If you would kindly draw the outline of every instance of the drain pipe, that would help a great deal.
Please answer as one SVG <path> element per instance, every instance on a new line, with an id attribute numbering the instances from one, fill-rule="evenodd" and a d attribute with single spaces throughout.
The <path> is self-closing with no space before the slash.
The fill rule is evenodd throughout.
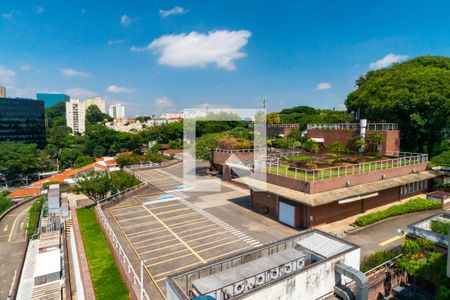
<path id="1" fill-rule="evenodd" d="M 366 275 L 360 271 L 353 268 L 344 264 L 340 263 L 335 265 L 335 292 L 344 299 L 367 300 L 368 298 L 368 281 Z M 347 288 L 342 284 L 342 275 L 343 275 L 352 279 L 355 281 L 357 288 L 355 295 Z"/>

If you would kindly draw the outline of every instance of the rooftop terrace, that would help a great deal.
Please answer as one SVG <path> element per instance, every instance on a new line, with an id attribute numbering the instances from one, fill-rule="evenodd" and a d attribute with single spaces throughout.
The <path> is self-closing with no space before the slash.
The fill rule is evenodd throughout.
<path id="1" fill-rule="evenodd" d="M 351 130 L 353 131 L 360 130 L 360 123 L 321 123 L 319 124 L 308 124 L 307 127 L 308 130 Z M 398 130 L 398 123 L 367 123 L 366 130 L 373 131 L 387 131 Z"/>

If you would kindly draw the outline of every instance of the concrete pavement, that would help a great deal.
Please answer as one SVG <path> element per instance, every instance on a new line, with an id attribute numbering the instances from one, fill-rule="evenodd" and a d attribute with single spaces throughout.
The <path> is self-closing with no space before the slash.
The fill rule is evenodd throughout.
<path id="1" fill-rule="evenodd" d="M 401 245 L 404 241 L 405 237 L 399 237 L 396 230 L 400 228 L 406 232 L 407 225 L 441 212 L 445 210 L 439 209 L 437 210 L 425 211 L 398 216 L 370 225 L 366 228 L 354 233 L 347 234 L 342 238 L 345 240 L 358 245 L 361 247 L 361 257 L 365 257 L 376 251 L 389 249 Z"/>
<path id="2" fill-rule="evenodd" d="M 26 249 L 26 229 L 28 216 L 28 212 L 31 206 L 33 201 L 30 201 L 15 209 L 8 214 L 4 218 L 0 223 L 0 299 L 7 299 L 10 290 L 13 284 L 16 285 L 19 279 L 18 277 Z"/>

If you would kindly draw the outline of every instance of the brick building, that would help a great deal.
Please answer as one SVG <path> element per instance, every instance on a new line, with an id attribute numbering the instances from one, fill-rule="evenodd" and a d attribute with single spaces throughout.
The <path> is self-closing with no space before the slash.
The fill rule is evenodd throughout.
<path id="1" fill-rule="evenodd" d="M 349 163 L 324 167 L 305 168 L 282 164 L 292 153 L 281 152 L 275 153 L 270 151 L 267 155 L 267 161 L 263 169 L 247 163 L 253 159 L 254 153 L 250 150 L 214 150 L 213 163 L 221 166 L 223 178 L 249 187 L 251 191 L 251 203 L 254 208 L 292 227 L 309 228 L 325 223 L 336 221 L 365 211 L 380 206 L 395 202 L 407 197 L 427 191 L 431 185 L 430 181 L 438 175 L 428 168 L 428 158 L 427 154 L 409 153 L 403 153 L 399 151 L 399 133 L 395 124 L 379 126 L 369 123 L 367 127 L 367 132 L 375 132 L 385 137 L 381 150 L 383 156 L 369 161 Z M 336 123 L 334 127 L 327 123 L 327 127 L 310 126 L 307 135 L 312 138 L 322 139 L 325 146 L 330 145 L 337 140 L 342 140 L 349 136 L 358 136 L 361 132 L 358 124 L 346 124 L 346 129 Z M 241 167 L 225 162 L 232 154 L 244 162 Z M 247 170 L 248 176 L 236 176 L 236 167 Z M 266 177 L 266 182 L 259 180 L 263 172 Z"/>

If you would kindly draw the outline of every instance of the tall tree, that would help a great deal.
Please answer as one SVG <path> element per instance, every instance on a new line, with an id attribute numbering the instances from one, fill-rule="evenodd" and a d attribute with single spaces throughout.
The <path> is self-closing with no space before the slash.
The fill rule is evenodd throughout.
<path id="1" fill-rule="evenodd" d="M 442 140 L 449 126 L 450 114 L 450 57 L 421 56 L 402 63 L 395 64 L 391 67 L 368 72 L 362 76 L 356 81 L 357 89 L 348 95 L 345 103 L 349 111 L 354 115 L 374 121 L 383 121 L 399 123 L 401 134 L 401 142 L 402 148 L 409 151 L 432 152 L 434 146 Z"/>

